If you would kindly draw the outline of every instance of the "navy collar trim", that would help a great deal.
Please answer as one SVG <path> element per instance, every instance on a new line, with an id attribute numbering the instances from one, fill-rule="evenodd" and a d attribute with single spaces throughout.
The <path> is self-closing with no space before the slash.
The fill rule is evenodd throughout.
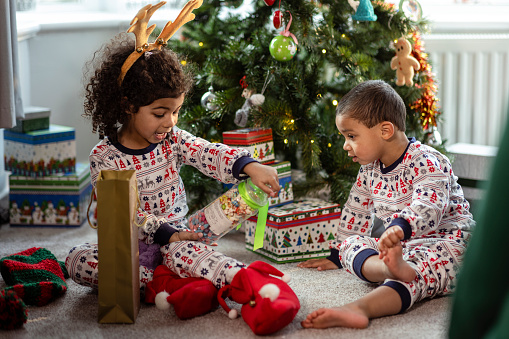
<path id="1" fill-rule="evenodd" d="M 405 150 L 399 158 L 394 163 L 389 166 L 384 168 L 382 162 L 380 161 L 379 160 L 380 170 L 382 173 L 382 174 L 386 174 L 390 172 L 396 168 L 403 160 L 407 152 L 409 147 L 412 143 L 416 142 L 416 140 L 413 136 L 412 138 L 408 138 L 409 140 L 409 142 Z"/>
<path id="2" fill-rule="evenodd" d="M 117 142 L 112 142 L 112 145 L 116 148 L 123 153 L 131 155 L 141 155 L 149 153 L 152 151 L 156 148 L 158 144 L 151 144 L 147 147 L 142 149 L 131 149 L 124 146 Z"/>

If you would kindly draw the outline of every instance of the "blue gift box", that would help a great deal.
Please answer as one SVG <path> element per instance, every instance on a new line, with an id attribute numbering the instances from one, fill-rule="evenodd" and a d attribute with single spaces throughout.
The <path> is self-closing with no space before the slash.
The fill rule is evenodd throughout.
<path id="1" fill-rule="evenodd" d="M 92 188 L 88 164 L 78 163 L 72 173 L 35 178 L 27 176 L 10 175 L 9 180 L 10 189 L 9 198 L 9 213 L 11 226 L 39 226 L 78 227 L 87 220 L 87 212 Z M 92 216 L 93 210 L 88 211 Z"/>
<path id="2" fill-rule="evenodd" d="M 22 176 L 39 177 L 54 175 L 60 173 L 64 174 L 73 172 L 76 164 L 76 153 L 75 128 L 57 125 L 51 125 L 48 129 L 32 131 L 25 133 L 8 130 L 4 130 L 4 151 L 5 169 L 13 174 Z"/>

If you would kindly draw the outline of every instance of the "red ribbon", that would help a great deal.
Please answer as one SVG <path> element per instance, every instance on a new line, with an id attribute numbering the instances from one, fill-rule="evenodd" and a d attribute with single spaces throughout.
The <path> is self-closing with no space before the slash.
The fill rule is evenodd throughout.
<path id="1" fill-rule="evenodd" d="M 280 32 L 280 34 L 286 37 L 292 37 L 295 43 L 298 45 L 298 42 L 294 34 L 289 31 L 290 26 L 292 21 L 292 16 L 290 12 L 288 10 L 287 12 L 289 13 L 290 17 L 289 23 L 288 24 L 284 30 Z"/>

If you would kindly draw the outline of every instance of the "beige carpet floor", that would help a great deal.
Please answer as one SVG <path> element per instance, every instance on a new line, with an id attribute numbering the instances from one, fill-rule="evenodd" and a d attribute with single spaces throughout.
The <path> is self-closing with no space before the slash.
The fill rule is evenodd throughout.
<path id="1" fill-rule="evenodd" d="M 68 291 L 61 297 L 42 307 L 29 306 L 28 311 L 29 320 L 21 329 L 10 331 L 0 331 L 0 338 L 195 338 L 220 339 L 239 338 L 252 338 L 256 337 L 241 317 L 234 320 L 229 319 L 224 310 L 220 308 L 206 315 L 188 320 L 179 320 L 172 311 L 159 311 L 155 306 L 143 304 L 135 324 L 130 325 L 116 324 L 97 324 L 97 294 L 90 288 L 83 287 L 68 279 Z M 419 303 L 404 314 L 372 320 L 368 328 L 361 330 L 342 328 L 319 330 L 302 328 L 300 324 L 307 314 L 318 308 L 338 306 L 357 299 L 376 287 L 359 280 L 342 270 L 319 272 L 315 270 L 298 268 L 294 262 L 287 264 L 274 264 L 278 269 L 292 276 L 290 284 L 300 299 L 301 309 L 292 323 L 284 329 L 269 336 L 275 338 L 346 338 L 350 339 L 363 338 L 446 338 L 451 298 L 443 297 Z M 97 232 L 85 224 L 78 228 L 32 228 L 0 226 L 0 258 L 35 246 L 47 248 L 60 260 L 64 261 L 68 251 L 73 245 L 97 241 Z M 244 234 L 238 231 L 233 231 L 221 240 L 217 250 L 249 264 L 256 260 L 269 261 L 244 248 Z M 0 289 L 5 287 L 5 282 L 0 277 Z M 240 305 L 233 303 L 229 305 L 240 309 Z"/>

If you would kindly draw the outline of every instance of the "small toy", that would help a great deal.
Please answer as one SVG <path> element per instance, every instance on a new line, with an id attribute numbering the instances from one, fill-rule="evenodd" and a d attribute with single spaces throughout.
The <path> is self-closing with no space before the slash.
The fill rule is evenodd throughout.
<path id="1" fill-rule="evenodd" d="M 391 69 L 396 70 L 396 74 L 397 78 L 396 85 L 401 86 L 406 85 L 410 87 L 413 83 L 414 70 L 416 71 L 420 69 L 420 65 L 418 61 L 411 55 L 412 47 L 409 41 L 402 37 L 398 39 L 395 45 L 396 49 L 396 56 L 392 58 L 391 63 Z"/>
<path id="2" fill-rule="evenodd" d="M 253 89 L 250 89 L 246 87 L 243 90 L 242 95 L 246 100 L 240 109 L 236 111 L 235 119 L 234 120 L 235 124 L 241 127 L 245 127 L 247 123 L 250 110 L 254 107 L 259 107 L 264 103 L 265 99 L 264 94 L 255 94 Z"/>

